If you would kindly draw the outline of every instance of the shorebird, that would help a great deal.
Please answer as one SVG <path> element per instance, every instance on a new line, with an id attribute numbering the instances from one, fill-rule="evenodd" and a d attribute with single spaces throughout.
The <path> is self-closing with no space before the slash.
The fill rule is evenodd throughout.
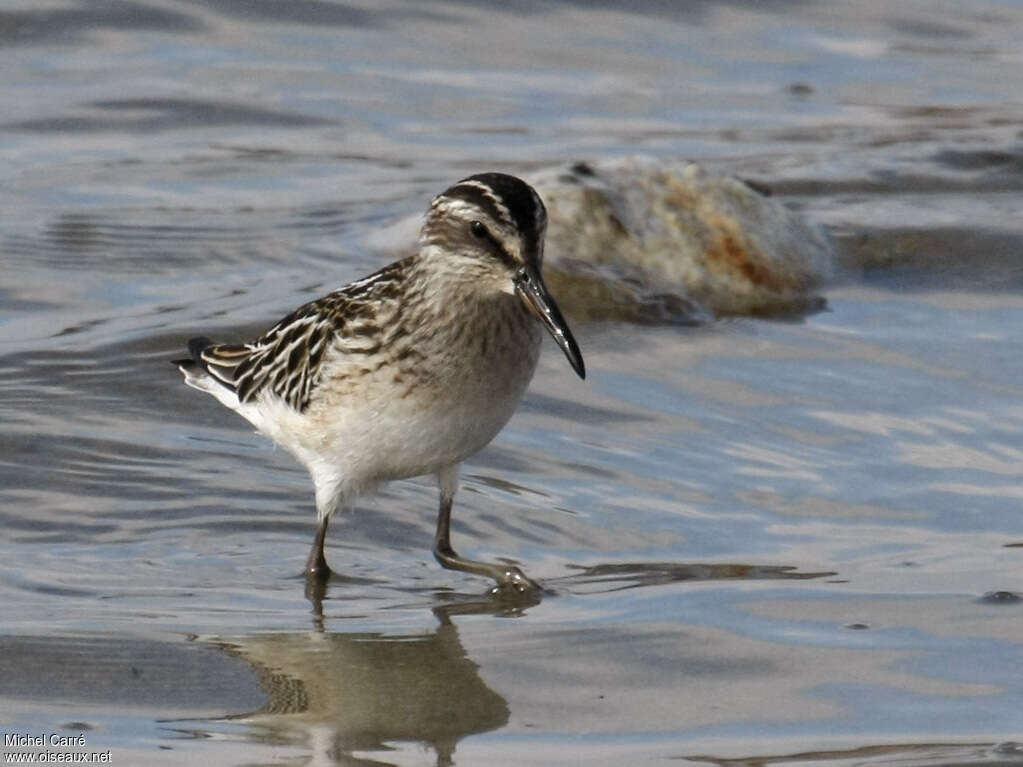
<path id="1" fill-rule="evenodd" d="M 175 360 L 189 386 L 210 393 L 292 454 L 309 470 L 315 489 L 318 526 L 305 570 L 310 582 L 324 583 L 331 573 L 323 550 L 330 517 L 381 482 L 424 475 L 437 477 L 440 499 L 433 553 L 442 566 L 492 577 L 500 590 L 530 591 L 539 587 L 514 566 L 476 561 L 459 556 L 450 543 L 450 518 L 460 464 L 488 444 L 511 418 L 535 371 L 546 327 L 580 378 L 585 378 L 583 355 L 541 275 L 547 215 L 543 202 L 530 185 L 511 175 L 484 173 L 464 178 L 433 199 L 426 214 L 416 253 L 294 310 L 252 343 L 226 344 L 199 337 L 188 342 L 191 359 Z"/>

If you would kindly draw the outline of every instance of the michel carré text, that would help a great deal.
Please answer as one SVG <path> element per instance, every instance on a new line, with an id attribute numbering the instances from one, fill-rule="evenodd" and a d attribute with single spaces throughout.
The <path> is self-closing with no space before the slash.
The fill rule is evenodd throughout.
<path id="1" fill-rule="evenodd" d="M 56 733 L 34 735 L 26 734 L 4 733 L 4 746 L 21 748 L 36 747 L 85 747 L 85 738 L 84 734 L 73 736 L 60 735 Z"/>

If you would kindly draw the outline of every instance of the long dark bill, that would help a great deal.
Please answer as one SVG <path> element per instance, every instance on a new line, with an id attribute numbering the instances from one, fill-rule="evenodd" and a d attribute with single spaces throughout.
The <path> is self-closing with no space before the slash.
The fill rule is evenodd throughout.
<path id="1" fill-rule="evenodd" d="M 548 291 L 538 271 L 530 267 L 525 267 L 519 271 L 514 279 L 517 295 L 542 322 L 564 353 L 573 368 L 580 378 L 585 379 L 585 364 L 578 346 L 568 326 L 555 301 Z"/>

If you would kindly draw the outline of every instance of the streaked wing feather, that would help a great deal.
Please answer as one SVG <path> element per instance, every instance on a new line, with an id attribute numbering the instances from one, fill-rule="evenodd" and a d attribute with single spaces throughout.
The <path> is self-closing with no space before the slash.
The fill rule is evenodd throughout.
<path id="1" fill-rule="evenodd" d="M 381 302 L 397 299 L 406 261 L 398 261 L 366 278 L 300 307 L 280 321 L 255 342 L 243 345 L 209 345 L 199 352 L 200 360 L 211 376 L 234 390 L 241 402 L 248 402 L 264 391 L 272 391 L 300 413 L 305 410 L 322 375 L 325 361 L 330 350 L 346 353 L 367 353 L 379 348 L 379 340 L 366 342 L 366 328 L 377 329 L 372 320 L 380 309 Z"/>
<path id="2" fill-rule="evenodd" d="M 247 345 L 212 344 L 206 346 L 198 351 L 198 358 L 207 372 L 219 381 L 234 389 L 235 383 L 235 373 L 240 364 L 251 354 L 251 348 Z"/>
<path id="3" fill-rule="evenodd" d="M 307 407 L 310 394 L 318 381 L 322 366 L 324 349 L 333 333 L 344 326 L 343 299 L 339 294 L 332 294 L 298 309 L 249 346 L 249 352 L 240 362 L 234 372 L 234 385 L 241 402 L 248 402 L 264 390 L 272 391 L 297 410 L 302 411 Z"/>

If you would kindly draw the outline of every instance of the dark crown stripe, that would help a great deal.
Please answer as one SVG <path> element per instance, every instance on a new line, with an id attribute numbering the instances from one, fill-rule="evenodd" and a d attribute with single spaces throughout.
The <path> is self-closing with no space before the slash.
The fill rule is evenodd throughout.
<path id="1" fill-rule="evenodd" d="M 507 210 L 517 230 L 523 233 L 533 233 L 538 234 L 546 222 L 546 212 L 542 202 L 529 185 L 516 177 L 499 173 L 482 173 L 466 178 L 456 184 L 455 188 L 466 188 L 466 182 L 476 182 L 485 185 Z"/>
<path id="2" fill-rule="evenodd" d="M 496 196 L 476 184 L 469 184 L 460 182 L 445 192 L 444 197 L 465 201 L 477 207 L 489 217 L 495 220 L 504 222 L 511 225 L 516 225 L 516 221 L 509 217 L 509 211 L 503 210 L 496 202 Z"/>

